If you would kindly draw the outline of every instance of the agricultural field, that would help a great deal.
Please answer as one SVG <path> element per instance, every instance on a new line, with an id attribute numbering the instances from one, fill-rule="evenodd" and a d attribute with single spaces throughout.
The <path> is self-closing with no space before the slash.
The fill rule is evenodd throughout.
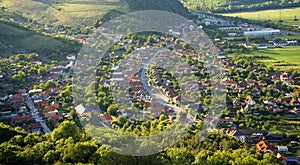
<path id="1" fill-rule="evenodd" d="M 125 1 L 119 0 L 83 0 L 81 1 L 77 0 L 57 1 L 51 0 L 47 1 L 37 0 L 38 1 L 30 0 L 18 0 L 14 1 L 10 0 L 0 0 L 0 6 L 4 6 L 10 11 L 21 13 L 26 17 L 31 18 L 45 24 L 50 23 L 48 24 L 64 25 L 79 26 L 84 25 L 82 26 L 90 25 L 98 18 L 100 18 L 110 10 L 116 10 L 126 12 L 129 10 L 128 6 Z"/>
<path id="2" fill-rule="evenodd" d="M 263 50 L 259 50 L 258 52 L 254 52 L 247 54 L 240 54 L 238 55 L 255 56 L 267 56 L 270 58 L 267 58 L 259 59 L 260 62 L 263 62 L 267 64 L 268 65 L 272 66 L 276 69 L 283 70 L 293 70 L 300 69 L 300 47 L 287 47 L 283 48 L 275 48 Z"/>
<path id="3" fill-rule="evenodd" d="M 250 12 L 242 12 L 226 14 L 223 14 L 221 15 L 234 17 L 239 16 L 237 17 L 253 20 L 265 21 L 270 20 L 271 22 L 278 23 L 281 17 L 281 19 L 283 24 L 291 25 L 298 24 L 300 23 L 299 19 L 300 17 L 300 7 L 296 8 L 283 9 L 271 10 L 265 10 Z M 295 15 L 298 19 L 296 22 L 295 19 L 294 21 Z"/>

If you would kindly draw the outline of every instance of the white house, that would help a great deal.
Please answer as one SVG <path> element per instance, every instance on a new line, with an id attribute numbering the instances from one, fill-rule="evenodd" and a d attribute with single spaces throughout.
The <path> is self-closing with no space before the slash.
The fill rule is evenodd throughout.
<path id="1" fill-rule="evenodd" d="M 71 60 L 75 60 L 76 58 L 76 56 L 72 54 L 69 54 L 66 58 L 66 59 Z"/>

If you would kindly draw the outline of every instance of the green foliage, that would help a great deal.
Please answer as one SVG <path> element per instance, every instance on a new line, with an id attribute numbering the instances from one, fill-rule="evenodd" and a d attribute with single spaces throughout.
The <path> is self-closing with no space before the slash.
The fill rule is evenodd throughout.
<path id="1" fill-rule="evenodd" d="M 72 137 L 75 141 L 79 140 L 81 135 L 80 134 L 79 130 L 75 123 L 70 121 L 63 121 L 65 122 L 61 123 L 57 129 L 55 129 L 51 135 L 52 140 L 55 141 L 62 139 L 68 139 L 66 138 Z"/>
<path id="2" fill-rule="evenodd" d="M 159 10 L 171 12 L 181 15 L 185 17 L 191 17 L 191 16 L 186 8 L 184 8 L 182 4 L 177 0 L 138 0 L 140 1 L 132 0 L 125 0 L 128 4 L 131 11 L 150 10 Z"/>
<path id="3" fill-rule="evenodd" d="M 20 128 L 13 128 L 9 126 L 2 123 L 0 123 L 0 143 L 4 143 L 3 142 L 7 141 L 13 137 L 17 135 L 26 135 L 27 133 L 23 130 Z"/>
<path id="4" fill-rule="evenodd" d="M 257 9 L 263 9 L 291 7 L 296 7 L 300 4 L 298 0 L 276 0 L 272 1 L 264 0 L 255 0 L 251 1 L 243 0 L 234 1 L 228 0 L 208 0 L 204 1 L 194 0 L 180 0 L 184 5 L 186 7 L 190 10 L 195 11 L 211 11 L 220 12 L 237 11 L 241 11 Z"/>

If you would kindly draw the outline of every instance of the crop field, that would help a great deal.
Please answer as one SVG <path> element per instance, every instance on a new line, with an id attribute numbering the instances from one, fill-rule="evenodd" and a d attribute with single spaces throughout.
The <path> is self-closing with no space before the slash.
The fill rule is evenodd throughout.
<path id="1" fill-rule="evenodd" d="M 26 17 L 31 18 L 38 21 L 43 23 L 47 23 L 65 25 L 65 24 L 73 26 L 78 25 L 91 25 L 95 20 L 97 18 L 101 17 L 110 10 L 112 9 L 121 11 L 126 12 L 129 10 L 127 5 L 124 1 L 118 0 L 70 0 L 64 1 L 42 0 L 0 0 L 0 6 L 7 7 L 9 11 L 13 11 L 16 12 L 21 13 Z"/>
<path id="2" fill-rule="evenodd" d="M 280 19 L 284 21 L 281 23 L 290 25 L 299 24 L 300 22 L 300 7 L 296 8 L 283 9 L 269 10 L 265 10 L 250 12 L 242 12 L 226 14 L 223 14 L 221 15 L 234 17 L 238 16 L 239 17 L 248 19 L 253 20 L 265 21 L 269 19 L 270 19 L 271 22 L 275 22 L 278 23 Z M 295 15 L 298 19 L 298 21 L 294 21 Z"/>
<path id="3" fill-rule="evenodd" d="M 255 52 L 247 54 L 240 54 L 238 55 L 255 56 L 266 56 L 271 57 L 268 59 L 259 59 L 260 62 L 263 62 L 268 65 L 272 66 L 276 69 L 283 70 L 293 70 L 300 69 L 300 47 L 286 47 L 284 48 L 272 48 L 264 50 L 260 50 L 257 52 Z"/>

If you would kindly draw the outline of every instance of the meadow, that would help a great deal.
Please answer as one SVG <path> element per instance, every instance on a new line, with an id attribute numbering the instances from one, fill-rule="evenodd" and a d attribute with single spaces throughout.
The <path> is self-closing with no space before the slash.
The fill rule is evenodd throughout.
<path id="1" fill-rule="evenodd" d="M 271 22 L 278 23 L 280 19 L 283 20 L 283 24 L 291 25 L 298 24 L 300 23 L 300 7 L 296 8 L 281 9 L 271 10 L 265 10 L 249 12 L 241 12 L 235 13 L 223 14 L 221 15 L 234 17 L 238 16 L 238 17 L 252 20 L 265 21 L 270 20 Z M 296 21 L 294 21 L 295 16 L 299 19 Z"/>

